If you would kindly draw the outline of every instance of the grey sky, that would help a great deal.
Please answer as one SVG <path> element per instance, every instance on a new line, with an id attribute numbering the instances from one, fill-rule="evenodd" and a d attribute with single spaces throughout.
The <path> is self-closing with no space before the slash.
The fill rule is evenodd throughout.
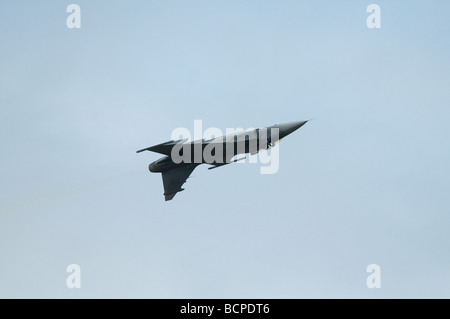
<path id="1" fill-rule="evenodd" d="M 33 297 L 266 298 L 337 298 L 450 297 L 450 213 L 449 186 L 450 54 L 449 1 L 375 1 L 381 8 L 381 29 L 366 28 L 367 7 L 370 1 L 80 1 L 82 26 L 78 31 L 65 27 L 67 1 L 3 1 L 0 5 L 0 143 L 2 151 L 0 170 L 0 297 Z M 146 166 L 160 156 L 149 152 L 136 154 L 136 150 L 169 140 L 172 130 L 179 127 L 193 128 L 194 119 L 202 119 L 204 128 L 258 127 L 316 118 L 280 143 L 280 169 L 275 175 L 259 175 L 259 165 L 233 165 L 210 171 L 200 165 L 173 201 L 164 202 L 161 175 L 149 173 Z M 82 288 L 67 289 L 65 267 L 73 263 L 81 266 Z M 366 266 L 373 263 L 381 265 L 381 289 L 366 288 Z"/>

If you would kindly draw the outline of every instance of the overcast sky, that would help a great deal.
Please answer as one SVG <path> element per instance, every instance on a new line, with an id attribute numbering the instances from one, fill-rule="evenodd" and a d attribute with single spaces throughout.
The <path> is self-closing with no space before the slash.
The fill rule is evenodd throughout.
<path id="1" fill-rule="evenodd" d="M 449 149 L 450 125 L 450 5 L 448 1 L 376 1 L 381 9 L 381 29 L 369 29 L 366 24 L 368 1 L 75 1 L 81 7 L 81 30 L 66 27 L 68 1 L 1 1 L 0 6 L 0 297 L 39 298 L 450 298 L 450 153 Z M 138 150 L 169 140 L 174 128 L 183 127 L 193 130 L 194 120 L 202 120 L 204 128 L 262 127 L 284 122 L 316 118 L 279 143 L 280 167 L 275 175 L 260 175 L 260 164 L 235 164 L 209 171 L 204 164 L 196 169 L 180 194 L 165 203 L 161 175 L 148 172 L 148 164 L 162 156 L 152 152 L 134 153 Z M 66 287 L 68 264 L 78 264 L 81 269 L 81 289 Z M 367 265 L 376 263 L 381 269 L 381 288 L 367 288 Z"/>

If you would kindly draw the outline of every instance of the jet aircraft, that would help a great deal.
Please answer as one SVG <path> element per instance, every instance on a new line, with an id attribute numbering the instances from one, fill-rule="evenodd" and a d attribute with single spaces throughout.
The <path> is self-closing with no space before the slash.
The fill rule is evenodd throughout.
<path id="1" fill-rule="evenodd" d="M 257 153 L 261 150 L 266 150 L 272 147 L 285 137 L 307 123 L 307 121 L 296 121 L 243 132 L 234 133 L 208 140 L 202 139 L 186 143 L 187 139 L 173 140 L 153 146 L 139 150 L 136 152 L 150 151 L 166 155 L 155 161 L 149 165 L 150 172 L 157 173 L 161 173 L 164 187 L 164 195 L 166 201 L 172 200 L 176 193 L 184 190 L 182 186 L 193 171 L 198 165 L 205 164 L 213 165 L 208 169 L 212 169 L 245 159 L 245 156 L 238 159 L 233 159 L 236 155 L 249 153 L 253 155 Z"/>

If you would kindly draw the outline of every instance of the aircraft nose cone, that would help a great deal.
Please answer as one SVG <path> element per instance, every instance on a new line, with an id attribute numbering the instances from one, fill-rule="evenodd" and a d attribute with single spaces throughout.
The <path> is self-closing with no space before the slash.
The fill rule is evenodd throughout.
<path id="1" fill-rule="evenodd" d="M 292 121 L 294 122 L 290 122 L 278 125 L 279 129 L 279 134 L 280 138 L 282 138 L 290 134 L 301 127 L 302 126 L 308 122 L 306 121 Z"/>

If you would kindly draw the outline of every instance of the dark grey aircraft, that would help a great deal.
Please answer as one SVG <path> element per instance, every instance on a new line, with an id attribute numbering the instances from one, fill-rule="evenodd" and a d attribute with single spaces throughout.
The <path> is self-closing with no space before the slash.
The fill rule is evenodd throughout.
<path id="1" fill-rule="evenodd" d="M 296 121 L 254 130 L 234 133 L 208 140 L 198 140 L 186 143 L 187 139 L 177 140 L 173 140 L 143 149 L 137 151 L 137 153 L 144 151 L 152 151 L 165 155 L 165 156 L 150 164 L 149 167 L 150 172 L 158 172 L 162 173 L 165 201 L 171 200 L 178 192 L 185 190 L 180 187 L 184 184 L 189 176 L 198 165 L 203 164 L 209 164 L 213 166 L 208 169 L 212 169 L 241 160 L 246 158 L 233 159 L 236 155 L 249 153 L 253 155 L 257 153 L 261 150 L 266 150 L 278 143 L 281 139 L 290 134 L 308 122 L 306 121 Z"/>

